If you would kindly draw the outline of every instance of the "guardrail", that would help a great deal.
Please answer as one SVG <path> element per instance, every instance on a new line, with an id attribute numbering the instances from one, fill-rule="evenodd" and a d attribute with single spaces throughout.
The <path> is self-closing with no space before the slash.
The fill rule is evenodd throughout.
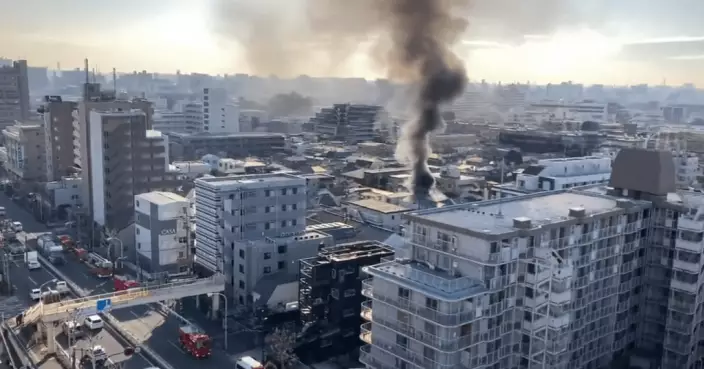
<path id="1" fill-rule="evenodd" d="M 19 337 L 15 333 L 11 327 L 7 323 L 4 319 L 2 322 L 2 332 L 0 332 L 3 336 L 2 339 L 7 344 L 9 343 L 16 352 L 22 361 L 22 365 L 18 366 L 14 363 L 14 359 L 12 359 L 14 368 L 24 367 L 35 369 L 37 368 L 35 360 L 33 359 L 33 355 L 31 354 L 27 345 L 22 343 Z M 5 333 L 7 331 L 7 341 L 11 342 L 6 342 Z M 12 354 L 8 353 L 11 358 L 12 358 Z"/>
<path id="2" fill-rule="evenodd" d="M 134 347 L 139 347 L 140 351 L 139 355 L 147 356 L 148 360 L 157 364 L 162 369 L 176 369 L 171 365 L 159 355 L 146 345 L 145 345 L 138 339 L 128 331 L 123 329 L 119 326 L 120 322 L 109 313 L 102 313 L 103 316 L 106 322 L 113 330 Z M 55 267 L 42 256 L 38 255 L 39 261 L 57 277 L 65 281 L 74 294 L 79 297 L 86 297 L 90 294 L 84 289 L 77 285 Z"/>

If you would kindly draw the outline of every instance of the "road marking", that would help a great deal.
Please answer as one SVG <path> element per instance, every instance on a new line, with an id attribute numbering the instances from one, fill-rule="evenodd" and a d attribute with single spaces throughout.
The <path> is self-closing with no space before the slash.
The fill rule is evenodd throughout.
<path id="1" fill-rule="evenodd" d="M 28 278 L 35 286 L 38 285 L 38 284 L 30 275 Z"/>
<path id="2" fill-rule="evenodd" d="M 168 341 L 172 346 L 176 348 L 181 352 L 185 354 L 186 352 L 179 346 L 181 345 L 178 345 L 171 341 Z"/>

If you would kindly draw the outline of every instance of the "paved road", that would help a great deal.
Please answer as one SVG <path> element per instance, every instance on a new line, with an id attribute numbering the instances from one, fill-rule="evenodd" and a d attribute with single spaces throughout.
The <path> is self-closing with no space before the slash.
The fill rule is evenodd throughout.
<path id="1" fill-rule="evenodd" d="M 186 299 L 176 308 L 181 315 L 191 320 L 208 332 L 214 340 L 213 356 L 207 360 L 196 360 L 182 351 L 178 344 L 178 328 L 181 323 L 180 319 L 173 316 L 166 316 L 158 308 L 151 306 L 142 306 L 112 311 L 112 315 L 120 321 L 123 328 L 129 331 L 177 369 L 190 369 L 195 363 L 201 368 L 222 368 L 234 366 L 239 353 L 253 348 L 256 344 L 255 333 L 242 331 L 235 322 L 231 322 L 228 337 L 229 350 L 224 351 L 224 339 L 225 333 L 221 327 L 221 323 L 210 321 L 196 309 L 193 299 Z M 113 287 L 109 280 L 99 279 L 90 274 L 87 266 L 67 254 L 67 264 L 56 267 L 69 279 L 92 294 L 113 292 Z M 37 235 L 49 231 L 46 226 L 37 222 L 32 215 L 22 209 L 5 196 L 0 193 L 0 205 L 7 209 L 8 217 L 20 221 L 29 235 L 29 245 Z M 29 305 L 29 290 L 55 278 L 44 270 L 28 272 L 19 261 L 17 266 L 13 270 L 13 276 L 19 295 L 25 296 Z M 104 333 L 97 337 L 96 342 L 104 346 L 108 354 L 121 351 L 122 347 L 114 336 Z M 139 359 L 135 354 L 129 361 Z M 31 274 L 31 279 L 21 276 Z"/>

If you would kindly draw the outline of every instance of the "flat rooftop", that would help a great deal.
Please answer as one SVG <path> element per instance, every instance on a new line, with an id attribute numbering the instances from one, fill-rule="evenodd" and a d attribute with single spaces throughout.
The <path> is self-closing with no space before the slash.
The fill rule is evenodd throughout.
<path id="1" fill-rule="evenodd" d="M 405 212 L 409 210 L 408 208 L 401 206 L 373 199 L 364 199 L 362 200 L 354 201 L 350 201 L 347 203 L 354 205 L 375 211 L 387 214 L 392 213 Z"/>
<path id="2" fill-rule="evenodd" d="M 136 195 L 141 199 L 157 205 L 164 205 L 169 204 L 175 202 L 184 202 L 188 201 L 186 198 L 177 194 L 169 192 L 155 191 Z"/>
<path id="3" fill-rule="evenodd" d="M 245 175 L 239 175 L 220 177 L 203 177 L 196 180 L 219 186 L 239 185 L 243 185 L 257 183 L 272 183 L 288 181 L 299 178 L 298 177 L 290 175 L 278 173 L 278 174 Z"/>
<path id="4" fill-rule="evenodd" d="M 615 198 L 594 193 L 580 192 L 549 192 L 523 196 L 447 207 L 411 212 L 411 216 L 479 233 L 490 234 L 501 234 L 515 231 L 513 224 L 513 218 L 524 217 L 530 218 L 534 227 L 557 222 L 569 219 L 569 208 L 583 207 L 587 216 L 611 211 L 617 208 L 617 202 Z M 497 216 L 500 212 L 502 217 Z"/>

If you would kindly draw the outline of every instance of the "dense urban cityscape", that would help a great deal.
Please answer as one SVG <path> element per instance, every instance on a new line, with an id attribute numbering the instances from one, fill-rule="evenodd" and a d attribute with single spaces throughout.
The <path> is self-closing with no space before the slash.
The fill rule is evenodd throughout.
<path id="1" fill-rule="evenodd" d="M 452 47 L 468 21 L 433 0 L 422 2 L 399 0 L 354 15 L 386 15 L 391 54 L 385 61 L 390 78 L 277 76 L 282 60 L 272 61 L 266 73 L 213 74 L 175 71 L 100 70 L 85 54 L 82 66 L 48 66 L 0 52 L 0 289 L 0 369 L 185 369 L 191 367 L 253 369 L 704 369 L 702 299 L 704 230 L 704 91 L 693 84 L 585 84 L 574 80 L 548 83 L 483 81 L 464 65 Z M 280 49 L 283 65 L 293 53 Z M 274 49 L 254 55 L 271 57 Z"/>

